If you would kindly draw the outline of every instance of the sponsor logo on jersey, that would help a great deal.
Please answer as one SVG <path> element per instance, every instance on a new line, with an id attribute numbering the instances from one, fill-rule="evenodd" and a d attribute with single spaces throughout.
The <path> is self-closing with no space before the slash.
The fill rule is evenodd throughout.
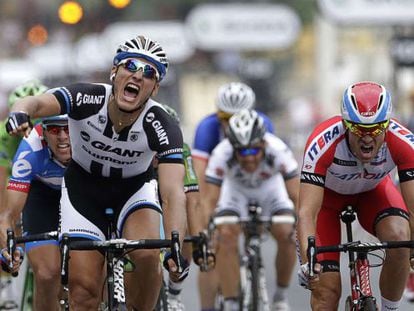
<path id="1" fill-rule="evenodd" d="M 140 156 L 143 152 L 143 151 L 124 149 L 119 147 L 114 147 L 101 141 L 95 140 L 90 143 L 94 148 L 107 152 L 109 152 L 114 153 L 120 156 L 127 157 L 136 157 Z M 81 137 L 84 141 L 89 142 L 90 140 L 90 136 L 87 132 L 81 131 Z"/>
<path id="2" fill-rule="evenodd" d="M 160 143 L 160 145 L 167 145 L 170 143 L 169 142 L 167 134 L 160 121 L 155 119 L 155 117 L 154 113 L 150 112 L 145 117 L 146 122 L 151 123 L 152 127 L 154 128 Z"/>
<path id="3" fill-rule="evenodd" d="M 303 182 L 315 184 L 319 185 L 323 185 L 325 184 L 325 180 L 323 176 L 318 175 L 310 173 L 302 172 L 301 175 L 301 181 Z"/>
<path id="4" fill-rule="evenodd" d="M 347 181 L 362 179 L 375 180 L 379 180 L 383 178 L 388 175 L 389 171 L 376 172 L 372 173 L 368 172 L 365 168 L 363 172 L 347 173 L 342 173 L 330 172 L 333 176 L 342 180 Z"/>
<path id="5" fill-rule="evenodd" d="M 87 133 L 83 131 L 82 132 L 81 130 L 80 135 L 83 140 L 87 142 L 90 141 L 90 135 Z"/>
<path id="6" fill-rule="evenodd" d="M 32 166 L 30 162 L 23 158 L 27 155 L 31 153 L 30 151 L 24 151 L 19 154 L 18 158 L 14 163 L 12 169 L 12 176 L 16 178 L 22 178 L 27 176 L 31 174 L 32 170 Z"/>
<path id="7" fill-rule="evenodd" d="M 102 124 L 106 123 L 107 119 L 107 117 L 103 115 L 99 115 L 98 117 L 98 121 L 101 125 Z"/>
<path id="8" fill-rule="evenodd" d="M 323 133 L 317 139 L 308 149 L 308 150 L 307 154 L 312 161 L 313 161 L 318 154 L 324 149 L 324 147 L 336 137 L 340 135 L 339 126 L 337 125 L 332 128 L 333 129 L 328 129 Z"/>
<path id="9" fill-rule="evenodd" d="M 414 143 L 414 134 L 407 129 L 406 129 L 395 122 L 391 121 L 390 126 L 391 129 L 396 131 L 398 135 L 402 136 L 404 138 L 409 141 L 409 142 Z"/>
<path id="10" fill-rule="evenodd" d="M 88 119 L 87 123 L 89 126 L 98 131 L 101 132 L 101 129 L 94 124 L 90 121 Z"/>
<path id="11" fill-rule="evenodd" d="M 357 162 L 355 161 L 351 161 L 339 159 L 335 157 L 334 156 L 333 163 L 334 163 L 341 166 L 357 166 Z"/>
<path id="12" fill-rule="evenodd" d="M 143 151 L 124 149 L 119 147 L 114 147 L 108 144 L 108 145 L 102 142 L 98 141 L 93 141 L 92 140 L 91 145 L 97 149 L 108 152 L 114 153 L 120 156 L 127 157 L 136 157 L 140 156 L 143 152 Z"/>
<path id="13" fill-rule="evenodd" d="M 102 104 L 105 95 L 95 95 L 83 94 L 79 92 L 78 92 L 76 96 L 76 105 L 79 106 L 82 104 Z"/>

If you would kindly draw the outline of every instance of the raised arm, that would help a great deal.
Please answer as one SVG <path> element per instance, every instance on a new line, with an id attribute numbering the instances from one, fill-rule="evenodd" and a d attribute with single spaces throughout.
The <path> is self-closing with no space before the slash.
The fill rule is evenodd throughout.
<path id="1" fill-rule="evenodd" d="M 16 115 L 13 121 L 14 126 L 9 130 L 9 134 L 16 135 L 24 135 L 27 137 L 30 133 L 31 129 L 29 123 L 25 122 L 28 115 L 31 119 L 53 115 L 57 115 L 61 113 L 60 105 L 55 96 L 51 94 L 42 94 L 35 96 L 29 96 L 18 100 L 11 109 L 10 116 Z M 10 117 L 8 123 L 10 123 Z"/>

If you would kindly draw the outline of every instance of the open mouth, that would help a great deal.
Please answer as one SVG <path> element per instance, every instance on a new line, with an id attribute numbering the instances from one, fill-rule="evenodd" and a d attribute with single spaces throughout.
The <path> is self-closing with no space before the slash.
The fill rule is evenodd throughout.
<path id="1" fill-rule="evenodd" d="M 124 96 L 127 98 L 135 99 L 138 96 L 140 89 L 139 87 L 131 83 L 130 83 L 126 85 L 124 89 Z"/>
<path id="2" fill-rule="evenodd" d="M 61 151 L 65 149 L 69 149 L 68 148 L 70 149 L 70 144 L 68 143 L 61 143 L 57 144 L 57 149 Z"/>
<path id="3" fill-rule="evenodd" d="M 369 154 L 373 151 L 374 147 L 372 146 L 369 147 L 365 146 L 361 146 L 360 148 L 362 153 L 365 154 Z"/>

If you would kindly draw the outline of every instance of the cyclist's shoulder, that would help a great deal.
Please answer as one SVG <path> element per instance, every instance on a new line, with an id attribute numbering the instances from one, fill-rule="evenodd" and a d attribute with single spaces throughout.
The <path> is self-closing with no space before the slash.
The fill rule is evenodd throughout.
<path id="1" fill-rule="evenodd" d="M 219 128 L 220 126 L 220 122 L 215 113 L 212 113 L 202 118 L 197 125 L 197 131 L 204 131 L 215 128 Z"/>
<path id="2" fill-rule="evenodd" d="M 27 154 L 30 153 L 35 154 L 37 158 L 38 157 L 41 151 L 46 150 L 50 149 L 49 148 L 46 141 L 43 136 L 43 131 L 42 126 L 41 124 L 37 124 L 30 133 L 28 137 L 25 137 L 21 140 L 19 145 L 16 151 L 16 155 L 23 153 Z M 14 157 L 18 159 L 18 156 Z"/>

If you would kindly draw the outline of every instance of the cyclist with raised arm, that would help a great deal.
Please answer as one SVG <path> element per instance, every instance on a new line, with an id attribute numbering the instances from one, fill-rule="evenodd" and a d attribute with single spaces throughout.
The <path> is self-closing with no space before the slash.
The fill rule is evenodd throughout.
<path id="1" fill-rule="evenodd" d="M 310 280 L 306 254 L 308 236 L 315 235 L 317 246 L 339 244 L 341 239 L 340 213 L 347 205 L 352 205 L 356 211 L 359 222 L 365 230 L 374 235 L 381 241 L 395 241 L 408 240 L 413 237 L 414 189 L 414 135 L 397 121 L 391 118 L 392 107 L 391 96 L 388 90 L 383 86 L 374 82 L 360 82 L 351 85 L 345 90 L 341 106 L 341 116 L 335 116 L 318 125 L 308 139 L 305 150 L 301 178 L 297 229 L 300 249 L 300 267 L 298 274 L 301 285 L 312 290 L 311 303 L 313 310 L 337 310 L 341 294 L 341 282 L 339 270 L 339 253 L 320 254 L 317 258 L 316 277 Z M 398 310 L 409 271 L 409 249 L 387 249 L 379 284 L 381 294 L 381 310 Z M 399 171 L 401 194 L 396 187 L 388 174 L 395 168 Z"/>
<path id="2" fill-rule="evenodd" d="M 227 133 L 227 138 L 217 145 L 210 158 L 206 172 L 206 191 L 201 204 L 203 208 L 213 211 L 215 208 L 215 215 L 238 215 L 243 221 L 248 215 L 248 207 L 253 201 L 262 208 L 264 216 L 281 215 L 291 215 L 294 221 L 294 204 L 297 200 L 299 180 L 298 175 L 298 164 L 289 148 L 278 138 L 271 133 L 267 133 L 263 118 L 253 110 L 244 109 L 230 117 Z M 219 236 L 216 254 L 217 258 L 217 267 L 220 277 L 220 286 L 225 299 L 224 306 L 225 311 L 238 311 L 239 267 L 238 239 L 241 228 L 236 225 L 228 224 L 219 226 Z M 289 310 L 287 298 L 287 290 L 296 259 L 293 235 L 294 228 L 293 223 L 287 224 L 273 224 L 270 229 L 271 233 L 278 243 L 278 250 L 275 261 L 277 285 L 272 310 Z"/>
<path id="3" fill-rule="evenodd" d="M 14 228 L 21 212 L 23 216 L 23 234 L 33 234 L 59 230 L 59 205 L 61 193 L 61 185 L 64 172 L 71 158 L 69 134 L 67 116 L 63 115 L 43 119 L 41 124 L 36 125 L 28 137 L 22 140 L 14 157 L 11 176 L 9 180 L 5 198 L 6 204 L 0 209 L 0 231 L 4 232 L 9 228 Z M 35 284 L 34 305 L 35 310 L 59 310 L 60 276 L 60 253 L 58 241 L 52 240 L 48 241 L 27 243 L 25 248 L 33 271 Z"/>
<path id="4" fill-rule="evenodd" d="M 205 178 L 205 171 L 207 167 L 208 160 L 213 150 L 217 145 L 225 136 L 225 130 L 228 125 L 229 118 L 235 113 L 247 108 L 248 109 L 253 108 L 255 101 L 255 93 L 249 86 L 244 83 L 238 82 L 232 82 L 224 84 L 220 87 L 217 94 L 216 104 L 217 112 L 208 115 L 200 121 L 197 126 L 192 149 L 194 168 L 198 177 L 200 192 L 200 196 L 204 198 Z M 214 310 L 215 299 L 218 289 L 218 276 L 215 268 L 208 272 L 199 274 L 199 292 L 201 303 L 202 311 L 210 311 Z M 273 126 L 271 120 L 264 114 L 258 112 L 264 119 L 266 127 L 269 132 L 273 133 Z M 205 222 L 207 222 L 210 216 L 210 211 L 202 211 L 204 214 Z"/>
<path id="5" fill-rule="evenodd" d="M 5 129 L 5 122 L 8 120 L 2 120 L 0 123 L 0 206 L 2 206 L 5 195 L 8 179 L 11 173 L 11 169 L 12 161 L 22 137 L 10 136 Z M 8 309 L 17 308 L 19 304 L 20 290 L 19 285 L 24 282 L 21 281 L 22 276 L 13 279 L 10 274 L 1 272 L 0 281 L 0 309 L 4 308 Z M 42 84 L 37 80 L 31 80 L 20 85 L 13 89 L 8 98 L 8 108 L 11 109 L 15 102 L 19 99 L 28 96 L 38 95 L 43 93 L 47 90 L 46 86 Z M 20 214 L 18 218 L 20 221 Z"/>
<path id="6" fill-rule="evenodd" d="M 166 54 L 160 45 L 149 38 L 140 35 L 122 43 L 116 51 L 110 73 L 111 84 L 95 83 L 82 83 L 56 88 L 54 92 L 20 100 L 14 105 L 7 124 L 10 134 L 27 133 L 31 131 L 29 124 L 30 118 L 68 113 L 71 136 L 72 160 L 65 173 L 62 187 L 61 210 L 61 232 L 69 234 L 71 238 L 106 240 L 109 222 L 104 210 L 113 208 L 118 234 L 127 239 L 160 238 L 160 214 L 164 214 L 163 223 L 167 237 L 175 229 L 183 239 L 186 227 L 185 197 L 183 184 L 184 170 L 182 157 L 183 139 L 179 126 L 158 103 L 151 98 L 156 95 L 167 72 L 168 62 Z M 103 278 L 104 255 L 98 251 L 72 251 L 69 263 L 70 307 L 76 310 L 91 310 L 99 308 Z M 136 265 L 132 274 L 133 283 L 126 287 L 128 309 L 153 310 L 161 284 L 161 270 L 158 250 L 140 250 L 129 252 L 130 259 Z M 171 255 L 167 254 L 165 264 L 169 269 L 171 279 L 178 280 L 185 278 L 189 271 L 184 262 L 180 259 L 183 268 L 180 272 Z M 155 179 L 152 161 L 156 154 L 158 159 L 158 184 Z M 4 232 L 0 232 L 1 246 L 5 245 Z M 158 185 L 163 202 L 162 209 L 158 197 Z"/>

